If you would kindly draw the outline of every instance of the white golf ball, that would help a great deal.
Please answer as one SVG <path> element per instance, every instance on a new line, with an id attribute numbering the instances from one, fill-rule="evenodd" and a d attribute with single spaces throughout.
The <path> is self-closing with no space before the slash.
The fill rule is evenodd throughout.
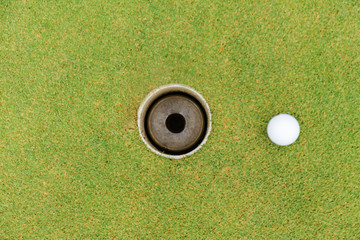
<path id="1" fill-rule="evenodd" d="M 271 119 L 267 127 L 267 132 L 269 137 L 271 141 L 278 145 L 282 146 L 286 146 L 291 144 L 295 142 L 297 139 L 300 133 L 300 127 L 298 121 L 292 116 L 288 114 L 279 114 Z"/>

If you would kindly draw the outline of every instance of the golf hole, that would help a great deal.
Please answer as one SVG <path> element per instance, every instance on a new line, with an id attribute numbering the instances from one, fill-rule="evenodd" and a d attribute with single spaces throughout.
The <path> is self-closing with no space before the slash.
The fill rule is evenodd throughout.
<path id="1" fill-rule="evenodd" d="M 150 150 L 159 155 L 170 158 L 178 159 L 192 154 L 199 150 L 202 146 L 206 142 L 211 130 L 211 115 L 209 107 L 204 98 L 192 88 L 178 84 L 171 84 L 160 87 L 148 94 L 140 106 L 138 112 L 138 126 L 141 137 L 143 141 Z"/>

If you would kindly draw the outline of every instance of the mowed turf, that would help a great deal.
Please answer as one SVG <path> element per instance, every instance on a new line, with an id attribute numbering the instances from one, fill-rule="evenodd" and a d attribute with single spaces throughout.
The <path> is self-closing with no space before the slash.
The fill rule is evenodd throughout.
<path id="1" fill-rule="evenodd" d="M 315 0 L 263 1 L 194 0 L 176 1 L 137 0 L 133 1 L 99 0 L 16 1 L 0 0 L 0 239 L 297 239 L 360 239 L 360 112 L 360 3 L 356 1 Z M 213 116 L 213 130 L 206 145 L 195 155 L 179 160 L 164 159 L 149 151 L 141 140 L 136 125 L 137 109 L 145 95 L 154 88 L 169 83 L 183 83 L 196 89 L 208 100 Z M 302 130 L 299 139 L 291 146 L 279 147 L 270 142 L 266 133 L 267 122 L 278 113 L 293 114 L 299 121 Z"/>

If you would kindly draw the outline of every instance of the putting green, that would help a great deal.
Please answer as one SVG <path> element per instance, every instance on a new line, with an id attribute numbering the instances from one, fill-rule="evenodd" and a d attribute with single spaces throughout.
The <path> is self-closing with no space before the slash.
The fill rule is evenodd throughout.
<path id="1" fill-rule="evenodd" d="M 360 2 L 348 0 L 233 1 L 221 0 L 150 1 L 146 0 L 125 1 L 75 0 L 40 1 L 29 0 L 17 1 L 1 0 L 0 5 L 0 239 L 217 239 L 360 239 L 360 132 Z M 213 129 L 206 145 L 193 156 L 178 160 L 171 160 L 152 154 L 141 140 L 136 123 L 137 109 L 148 92 L 163 84 L 180 83 L 192 87 L 204 96 L 212 111 Z M 299 120 L 301 131 L 299 139 L 290 147 L 278 147 L 267 138 L 266 129 L 268 121 L 278 113 L 289 113 Z"/>

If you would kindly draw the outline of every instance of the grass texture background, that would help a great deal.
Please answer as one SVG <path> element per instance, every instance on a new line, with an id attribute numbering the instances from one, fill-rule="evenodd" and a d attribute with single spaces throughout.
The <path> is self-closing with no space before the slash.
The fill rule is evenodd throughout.
<path id="1" fill-rule="evenodd" d="M 360 135 L 360 5 L 358 1 L 316 0 L 262 1 L 196 0 L 173 1 L 149 0 L 120 1 L 116 0 L 68 0 L 46 1 L 24 0 L 0 0 L 0 239 L 268 239 L 360 239 Z M 170 160 L 154 155 L 141 142 L 136 124 L 137 108 L 148 92 L 166 83 L 182 83 L 197 89 L 207 100 L 213 113 L 213 130 L 207 143 L 196 155 L 180 160 Z M 279 147 L 271 143 L 266 134 L 266 126 L 271 117 L 279 113 L 289 113 L 298 118 L 302 130 L 298 142 L 288 147 Z"/>

